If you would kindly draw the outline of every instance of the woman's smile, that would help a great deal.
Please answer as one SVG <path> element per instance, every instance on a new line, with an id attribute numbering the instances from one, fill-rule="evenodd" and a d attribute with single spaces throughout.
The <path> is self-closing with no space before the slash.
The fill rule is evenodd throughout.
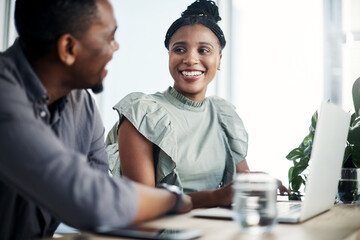
<path id="1" fill-rule="evenodd" d="M 196 24 L 194 25 L 188 25 L 178 29 L 171 38 L 169 48 L 169 69 L 174 81 L 174 88 L 186 97 L 194 101 L 204 101 L 206 90 L 209 83 L 213 80 L 220 65 L 221 57 L 221 48 L 217 37 L 210 29 L 200 24 Z"/>

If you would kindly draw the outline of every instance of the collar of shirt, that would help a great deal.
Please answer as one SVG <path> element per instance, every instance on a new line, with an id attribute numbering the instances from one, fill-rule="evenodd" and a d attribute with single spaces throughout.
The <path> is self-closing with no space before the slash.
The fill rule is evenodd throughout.
<path id="1" fill-rule="evenodd" d="M 22 78 L 18 78 L 21 85 L 23 85 L 27 95 L 30 101 L 33 102 L 35 114 L 44 120 L 45 122 L 50 123 L 50 121 L 53 123 L 59 121 L 59 114 L 64 108 L 66 104 L 67 100 L 67 96 L 65 96 L 54 103 L 53 113 L 52 111 L 53 116 L 51 116 L 47 105 L 49 98 L 48 94 L 45 88 L 33 70 L 22 49 L 21 44 L 19 39 L 16 39 L 15 44 L 7 50 L 5 54 L 13 61 L 15 65 L 23 67 L 18 68 L 18 72 L 21 77 Z"/>

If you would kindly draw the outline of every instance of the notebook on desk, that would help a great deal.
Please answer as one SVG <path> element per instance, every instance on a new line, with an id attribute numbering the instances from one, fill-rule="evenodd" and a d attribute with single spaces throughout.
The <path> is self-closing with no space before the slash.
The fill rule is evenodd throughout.
<path id="1" fill-rule="evenodd" d="M 328 102 L 323 102 L 320 108 L 312 148 L 310 164 L 311 164 L 305 191 L 305 196 L 303 202 L 285 201 L 278 202 L 278 222 L 282 222 L 295 223 L 304 221 L 329 209 L 333 206 L 336 197 L 337 189 L 346 143 L 349 127 L 351 115 L 338 106 Z M 232 219 L 234 214 L 231 209 L 221 208 L 211 208 L 203 210 L 193 211 L 193 216 L 198 217 L 225 219 Z"/>

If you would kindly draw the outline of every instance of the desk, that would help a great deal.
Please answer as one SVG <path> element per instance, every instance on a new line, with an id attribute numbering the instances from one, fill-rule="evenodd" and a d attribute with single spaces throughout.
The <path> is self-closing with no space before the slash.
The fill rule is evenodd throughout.
<path id="1" fill-rule="evenodd" d="M 229 220 L 220 220 L 197 218 L 192 217 L 191 212 L 187 214 L 161 217 L 157 219 L 140 224 L 140 225 L 149 227 L 166 228 L 193 229 L 200 229 L 204 233 L 200 239 L 213 240 L 233 240 L 237 239 L 256 240 L 260 239 L 269 240 L 327 240 L 360 240 L 360 215 L 360 205 L 345 205 L 339 204 L 334 206 L 328 211 L 304 222 L 299 224 L 277 224 L 273 229 L 272 233 L 258 236 L 252 235 L 247 235 L 239 231 L 239 227 L 237 223 Z M 59 239 L 86 239 L 90 240 L 109 239 L 122 239 L 120 238 L 111 238 L 84 233 L 79 236 L 69 236 Z"/>

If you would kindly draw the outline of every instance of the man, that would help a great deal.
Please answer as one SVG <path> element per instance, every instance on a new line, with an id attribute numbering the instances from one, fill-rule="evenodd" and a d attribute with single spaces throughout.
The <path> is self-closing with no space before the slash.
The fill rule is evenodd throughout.
<path id="1" fill-rule="evenodd" d="M 52 236 L 60 221 L 76 228 L 88 230 L 105 225 L 123 226 L 156 217 L 170 211 L 181 213 L 189 211 L 192 205 L 189 197 L 163 189 L 155 189 L 134 183 L 124 178 L 111 178 L 108 174 L 107 156 L 104 145 L 104 129 L 96 106 L 90 94 L 84 89 L 91 88 L 95 92 L 101 91 L 103 80 L 107 74 L 106 66 L 119 46 L 115 40 L 116 23 L 111 5 L 108 0 L 17 0 L 15 8 L 15 22 L 19 37 L 11 48 L 0 54 L 0 218 L 0 229 L 1 239 L 26 239 Z"/>

